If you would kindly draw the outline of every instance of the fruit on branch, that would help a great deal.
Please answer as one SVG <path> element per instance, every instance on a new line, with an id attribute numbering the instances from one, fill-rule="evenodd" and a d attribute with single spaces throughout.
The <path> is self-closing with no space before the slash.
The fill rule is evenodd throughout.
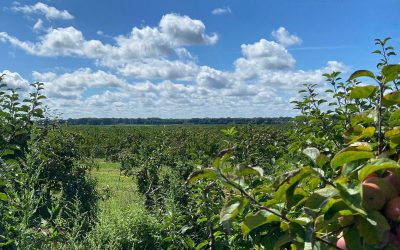
<path id="1" fill-rule="evenodd" d="M 347 250 L 346 243 L 344 237 L 340 235 L 344 235 L 341 233 L 338 235 L 340 236 L 337 241 L 336 243 L 336 247 L 338 247 L 338 248 L 343 250 Z"/>
<path id="2" fill-rule="evenodd" d="M 386 199 L 386 197 L 381 188 L 381 187 L 374 183 L 370 183 L 366 182 L 368 183 L 362 183 L 362 203 L 363 207 L 367 210 L 380 210 L 384 206 Z"/>
<path id="3" fill-rule="evenodd" d="M 387 202 L 387 203 L 385 207 L 385 211 L 384 212 L 386 217 L 391 220 L 396 222 L 400 222 L 400 197 L 396 197 Z"/>
<path id="4" fill-rule="evenodd" d="M 386 200 L 387 201 L 388 201 L 398 196 L 398 192 L 396 189 L 389 180 L 390 179 L 386 179 L 378 177 L 372 177 L 365 180 L 364 183 L 373 183 L 379 186 L 383 193 L 384 193 Z"/>
<path id="5" fill-rule="evenodd" d="M 386 176 L 382 178 L 384 179 L 388 182 L 392 184 L 396 189 L 399 194 L 400 194 L 400 178 L 394 170 L 387 170 L 386 172 Z"/>

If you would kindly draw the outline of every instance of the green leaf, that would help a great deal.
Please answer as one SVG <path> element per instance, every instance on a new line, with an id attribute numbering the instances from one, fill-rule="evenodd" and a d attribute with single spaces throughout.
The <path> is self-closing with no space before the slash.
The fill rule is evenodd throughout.
<path id="1" fill-rule="evenodd" d="M 384 77 L 384 83 L 388 83 L 388 82 L 396 80 L 396 79 L 400 73 L 400 64 L 393 64 L 389 65 L 385 65 L 382 69 L 382 74 Z"/>
<path id="2" fill-rule="evenodd" d="M 208 241 L 206 240 L 204 240 L 204 241 L 197 245 L 195 249 L 198 250 L 202 249 L 208 245 Z"/>
<path id="3" fill-rule="evenodd" d="M 289 175 L 291 176 L 287 176 L 279 186 L 277 190 L 274 194 L 275 199 L 283 202 L 283 201 L 287 202 L 287 199 L 288 189 L 290 194 L 290 190 L 291 188 L 294 193 L 295 188 L 300 182 L 301 181 L 313 174 L 315 175 L 315 171 L 308 167 L 304 167 Z"/>
<path id="4" fill-rule="evenodd" d="M 384 96 L 382 100 L 382 104 L 387 107 L 397 104 L 400 104 L 400 91 L 394 91 L 385 95 Z"/>
<path id="5" fill-rule="evenodd" d="M 10 149 L 5 149 L 1 154 L 1 156 L 12 155 L 14 154 L 14 151 Z"/>
<path id="6" fill-rule="evenodd" d="M 263 169 L 260 167 L 241 166 L 239 166 L 236 172 L 236 175 L 240 177 L 242 176 L 249 175 L 257 175 L 261 177 L 263 176 Z"/>
<path id="7" fill-rule="evenodd" d="M 365 112 L 353 115 L 352 115 L 350 119 L 353 126 L 360 124 L 364 124 L 369 125 L 374 124 L 375 119 L 377 115 L 378 114 L 374 111 L 370 112 Z"/>
<path id="8" fill-rule="evenodd" d="M 316 163 L 317 159 L 320 154 L 320 152 L 317 148 L 313 147 L 309 147 L 305 149 L 302 152 L 306 155 L 315 163 Z"/>
<path id="9" fill-rule="evenodd" d="M 398 110 L 393 111 L 390 116 L 389 121 L 389 126 L 391 127 L 400 126 L 400 109 L 396 109 Z"/>
<path id="10" fill-rule="evenodd" d="M 364 249 L 364 248 L 361 242 L 361 238 L 359 233 L 356 227 L 354 226 L 352 226 L 346 230 L 345 231 L 343 235 L 343 236 L 345 240 L 347 249 Z"/>
<path id="11" fill-rule="evenodd" d="M 334 219 L 339 215 L 352 215 L 358 213 L 354 211 L 342 200 L 344 199 L 334 198 L 330 198 L 325 206 L 321 212 L 322 215 L 323 213 L 323 218 L 328 221 Z"/>
<path id="12" fill-rule="evenodd" d="M 397 128 L 397 127 L 393 129 L 386 132 L 385 134 L 385 138 L 391 139 L 390 140 L 391 142 L 399 144 L 400 142 L 400 128 Z"/>
<path id="13" fill-rule="evenodd" d="M 327 163 L 331 160 L 326 156 L 327 155 L 321 154 L 317 157 L 316 161 L 316 165 L 321 168 Z"/>
<path id="14" fill-rule="evenodd" d="M 0 191 L 0 200 L 4 201 L 8 201 L 8 198 L 6 194 L 5 193 L 1 193 Z"/>
<path id="15" fill-rule="evenodd" d="M 359 232 L 364 239 L 364 241 L 368 244 L 376 244 L 382 242 L 384 237 L 385 232 L 386 232 L 391 229 L 390 228 L 388 221 L 386 219 L 380 212 L 376 211 L 372 211 L 367 214 L 367 218 L 361 220 L 358 225 L 357 227 Z"/>
<path id="16" fill-rule="evenodd" d="M 361 77 L 369 77 L 375 79 L 375 76 L 373 72 L 366 70 L 360 70 L 356 71 L 351 75 L 347 81 L 350 81 L 356 78 Z"/>
<path id="17" fill-rule="evenodd" d="M 280 222 L 280 217 L 269 212 L 265 210 L 261 210 L 254 214 L 253 213 L 248 215 L 244 220 L 242 226 L 242 231 L 245 237 L 249 232 L 256 228 L 266 224 L 276 222 Z"/>
<path id="18" fill-rule="evenodd" d="M 320 189 L 318 189 L 312 194 L 310 196 L 307 200 L 304 206 L 318 213 L 327 203 L 329 198 L 330 198 L 338 194 L 338 190 L 330 186 L 327 187 Z"/>
<path id="19" fill-rule="evenodd" d="M 367 164 L 359 171 L 358 176 L 359 181 L 364 181 L 367 176 L 379 170 L 385 169 L 396 168 L 400 168 L 400 166 L 395 161 L 388 159 L 379 159 L 375 160 L 374 158 L 371 163 Z"/>
<path id="20" fill-rule="evenodd" d="M 354 99 L 369 98 L 373 97 L 377 90 L 377 88 L 376 86 L 368 85 L 367 86 L 355 87 L 351 90 L 350 95 L 349 94 L 350 99 Z"/>
<path id="21" fill-rule="evenodd" d="M 352 147 L 350 147 L 343 150 L 341 151 L 334 156 L 331 162 L 331 167 L 335 169 L 340 166 L 342 166 L 346 163 L 358 160 L 364 159 L 368 159 L 373 158 L 373 153 L 368 151 L 360 151 L 348 149 Z"/>
<path id="22" fill-rule="evenodd" d="M 238 214 L 243 207 L 248 204 L 248 200 L 244 198 L 234 198 L 226 203 L 222 209 L 220 213 L 220 223 L 234 219 Z"/>
<path id="23" fill-rule="evenodd" d="M 360 214 L 365 216 L 366 215 L 365 211 L 361 208 L 361 200 L 362 202 L 360 191 L 355 189 L 349 188 L 344 185 L 340 183 L 336 183 L 336 186 L 339 191 L 341 197 L 343 201 L 347 206 L 354 211 L 358 212 Z"/>
<path id="24" fill-rule="evenodd" d="M 355 137 L 348 143 L 353 143 L 360 140 L 360 139 L 369 138 L 373 137 L 375 134 L 375 127 L 368 127 L 366 128 L 362 131 L 361 135 Z"/>
<path id="25" fill-rule="evenodd" d="M 217 174 L 215 170 L 210 168 L 205 168 L 194 172 L 189 176 L 187 181 L 191 183 L 199 179 L 207 178 L 211 179 L 215 179 L 217 176 Z"/>

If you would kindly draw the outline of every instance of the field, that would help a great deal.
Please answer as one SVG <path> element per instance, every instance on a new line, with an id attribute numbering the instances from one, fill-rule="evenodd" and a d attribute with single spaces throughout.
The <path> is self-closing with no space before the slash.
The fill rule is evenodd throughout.
<path id="1" fill-rule="evenodd" d="M 268 125 L 211 125 L 103 126 L 69 125 L 63 121 L 47 118 L 42 105 L 42 83 L 34 83 L 28 99 L 20 96 L 17 89 L 8 88 L 5 83 L 0 87 L 0 132 L 0 248 L 5 249 L 210 249 L 285 249 L 326 250 L 336 249 L 397 250 L 400 246 L 400 64 L 389 64 L 388 58 L 395 55 L 393 47 L 386 45 L 390 38 L 375 41 L 380 48 L 373 53 L 383 55 L 377 66 L 378 71 L 360 70 L 354 72 L 344 81 L 340 72 L 323 74 L 330 87 L 322 91 L 317 84 L 307 83 L 299 91 L 300 99 L 291 102 L 300 115 L 284 124 Z M 370 78 L 377 84 L 369 86 L 358 79 Z"/>
<path id="2" fill-rule="evenodd" d="M 197 201 L 193 198 L 198 197 L 198 190 L 192 189 L 186 182 L 188 175 L 201 165 L 211 165 L 215 156 L 222 150 L 226 149 L 229 144 L 234 144 L 243 151 L 246 146 L 254 154 L 250 157 L 237 154 L 238 160 L 254 164 L 262 164 L 267 171 L 272 164 L 271 157 L 281 158 L 284 151 L 276 150 L 280 147 L 284 147 L 286 139 L 284 135 L 287 131 L 287 125 L 273 126 L 252 125 L 248 126 L 238 126 L 236 135 L 229 135 L 233 130 L 226 126 L 180 126 L 69 126 L 65 128 L 82 136 L 82 152 L 86 152 L 88 157 L 95 159 L 91 175 L 98 181 L 97 190 L 102 198 L 99 205 L 98 221 L 87 237 L 85 242 L 81 244 L 91 248 L 96 245 L 102 248 L 119 249 L 135 248 L 137 246 L 144 246 L 148 248 L 186 248 L 203 243 L 204 247 L 208 244 L 207 237 L 207 232 L 201 234 L 197 232 L 207 231 L 207 225 L 196 225 L 198 220 L 206 221 L 211 219 L 203 216 L 217 214 L 223 205 L 221 200 L 213 206 L 214 208 L 206 213 L 202 209 L 195 211 L 194 207 L 188 211 L 187 205 Z M 215 217 L 210 221 L 219 233 L 215 243 L 218 247 L 230 248 L 227 237 L 219 227 Z M 128 232 L 130 237 L 122 236 Z M 189 211 L 195 213 L 190 216 Z"/>

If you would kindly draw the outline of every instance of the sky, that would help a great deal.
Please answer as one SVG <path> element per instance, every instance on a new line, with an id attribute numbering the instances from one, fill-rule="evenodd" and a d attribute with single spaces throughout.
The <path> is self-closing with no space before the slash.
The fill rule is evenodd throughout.
<path id="1" fill-rule="evenodd" d="M 322 89 L 327 86 L 321 74 L 339 70 L 345 79 L 352 71 L 359 69 L 374 70 L 379 58 L 370 52 L 375 51 L 374 38 L 392 37 L 390 44 L 399 49 L 400 41 L 400 21 L 398 17 L 400 1 L 396 0 L 176 0 L 115 0 L 111 1 L 87 0 L 65 0 L 19 1 L 0 0 L 0 72 L 5 74 L 4 82 L 25 92 L 31 82 L 44 82 L 46 103 L 51 110 L 65 118 L 96 117 L 120 117 L 135 118 L 139 117 L 182 118 L 205 117 L 275 117 L 297 115 L 290 101 L 300 98 L 298 92 L 304 83 L 315 83 Z"/>

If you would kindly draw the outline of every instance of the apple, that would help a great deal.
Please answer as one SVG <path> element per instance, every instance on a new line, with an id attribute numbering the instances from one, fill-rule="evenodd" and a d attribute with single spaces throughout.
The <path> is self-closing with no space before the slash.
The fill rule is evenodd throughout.
<path id="1" fill-rule="evenodd" d="M 384 179 L 388 182 L 392 184 L 396 189 L 398 192 L 399 194 L 400 192 L 400 178 L 394 170 L 387 170 L 386 173 L 387 175 L 384 177 L 382 178 Z"/>
<path id="2" fill-rule="evenodd" d="M 381 188 L 381 187 L 374 183 L 370 183 L 366 182 L 367 183 L 362 183 L 362 203 L 363 207 L 367 210 L 380 210 L 384 206 L 386 199 L 386 197 Z"/>
<path id="3" fill-rule="evenodd" d="M 368 179 L 375 177 L 379 177 L 379 175 L 378 174 L 374 172 L 375 173 L 372 173 L 365 177 L 364 181 L 366 181 Z"/>
<path id="4" fill-rule="evenodd" d="M 347 250 L 346 243 L 344 238 L 343 236 L 339 238 L 338 239 L 336 245 L 336 247 L 343 250 Z"/>
<path id="5" fill-rule="evenodd" d="M 384 212 L 386 217 L 391 220 L 396 222 L 400 222 L 400 197 L 396 197 L 387 202 L 387 203 L 385 207 L 385 211 Z"/>
<path id="6" fill-rule="evenodd" d="M 386 201 L 388 201 L 398 196 L 398 192 L 397 190 L 388 179 L 386 179 L 378 177 L 372 177 L 365 180 L 364 183 L 373 183 L 379 186 L 384 194 L 386 199 Z"/>

